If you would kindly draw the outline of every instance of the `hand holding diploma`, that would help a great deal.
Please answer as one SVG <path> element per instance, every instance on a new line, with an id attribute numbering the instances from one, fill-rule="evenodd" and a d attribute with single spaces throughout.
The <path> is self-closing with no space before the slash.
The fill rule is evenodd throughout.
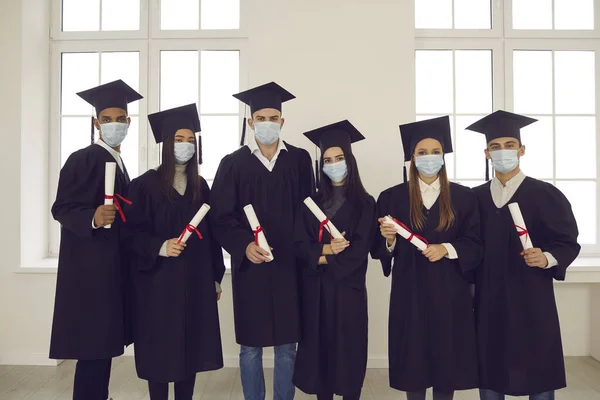
<path id="1" fill-rule="evenodd" d="M 105 195 L 104 206 L 113 206 L 114 202 L 114 191 L 116 172 L 116 162 L 106 162 L 105 167 Z M 102 226 L 107 229 L 110 229 L 113 221 L 114 223 L 114 216 L 111 221 L 102 225 L 95 224 L 98 226 Z"/>
<path id="2" fill-rule="evenodd" d="M 210 207 L 208 204 L 204 203 L 183 231 L 178 240 L 178 244 L 184 243 L 185 244 L 190 237 L 192 233 L 196 233 L 199 239 L 203 239 L 202 235 L 197 228 L 206 215 L 210 209 Z"/>
<path id="3" fill-rule="evenodd" d="M 260 223 L 252 205 L 250 204 L 244 207 L 244 211 L 255 236 L 255 240 L 246 247 L 246 255 L 249 260 L 255 264 L 259 264 L 263 262 L 268 262 L 273 260 L 272 250 L 267 241 L 263 228 Z"/>
<path id="4" fill-rule="evenodd" d="M 422 251 L 426 250 L 428 246 L 428 243 L 426 239 L 420 236 L 415 234 L 405 225 L 401 222 L 394 219 L 390 216 L 383 217 L 385 225 L 392 225 L 398 234 L 413 244 L 417 248 Z"/>
<path id="5" fill-rule="evenodd" d="M 327 229 L 333 239 L 344 239 L 344 237 L 339 231 L 331 222 L 313 200 L 308 196 L 304 201 L 305 204 L 313 214 L 320 222 L 319 237 L 319 242 L 322 242 L 323 232 L 324 229 Z"/>
<path id="6" fill-rule="evenodd" d="M 516 229 L 524 249 L 525 250 L 532 249 L 533 245 L 522 214 L 518 203 L 512 203 L 508 205 L 508 207 L 510 212 Z"/>

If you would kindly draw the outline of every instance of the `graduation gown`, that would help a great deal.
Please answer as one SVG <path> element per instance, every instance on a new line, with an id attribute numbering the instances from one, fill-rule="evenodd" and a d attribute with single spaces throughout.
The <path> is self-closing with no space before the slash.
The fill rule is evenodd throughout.
<path id="1" fill-rule="evenodd" d="M 50 349 L 50 359 L 75 359 L 82 360 L 107 359 L 121 355 L 125 345 L 129 343 L 124 322 L 125 317 L 124 282 L 127 278 L 120 252 L 120 244 L 122 221 L 118 214 L 110 229 L 92 229 L 92 222 L 96 209 L 104 203 L 105 163 L 116 161 L 110 153 L 99 145 L 94 144 L 71 154 L 61 171 L 56 200 L 52 207 L 52 215 L 61 225 L 61 237 L 54 313 Z M 115 194 L 126 195 L 129 178 L 117 167 L 115 183 Z"/>
<path id="2" fill-rule="evenodd" d="M 509 202 L 518 202 L 534 246 L 552 254 L 558 262 L 558 266 L 549 269 L 529 268 L 520 254 L 523 249 L 507 205 L 499 209 L 493 203 L 489 182 L 473 190 L 479 199 L 485 252 L 482 266 L 477 270 L 476 297 L 477 336 L 479 348 L 481 388 L 516 396 L 528 395 L 563 388 L 566 384 L 560 329 L 553 287 L 553 279 L 564 280 L 567 268 L 578 255 L 580 247 L 577 243 L 578 229 L 569 203 L 562 193 L 552 185 L 527 177 Z"/>
<path id="3" fill-rule="evenodd" d="M 295 208 L 312 193 L 314 185 L 311 159 L 307 152 L 286 143 L 287 149 L 280 153 L 271 173 L 246 146 L 227 156 L 221 161 L 212 188 L 211 203 L 215 234 L 222 247 L 231 255 L 235 329 L 237 344 L 255 347 L 265 347 L 298 342 L 300 334 L 297 266 L 295 257 L 293 232 Z M 242 207 L 252 204 L 273 252 L 274 258 L 272 262 L 255 265 L 246 258 L 245 253 L 247 246 L 254 241 L 253 227 L 249 226 Z"/>
<path id="4" fill-rule="evenodd" d="M 369 251 L 376 228 L 375 201 L 369 194 L 355 201 L 347 200 L 330 220 L 340 232 L 346 232 L 345 236 L 352 244 L 337 256 L 327 256 L 328 265 L 317 265 L 324 245 L 332 241 L 327 231 L 323 232 L 323 242 L 319 243 L 319 222 L 306 206 L 299 205 L 295 230 L 296 253 L 300 261 L 301 273 L 302 338 L 299 343 L 293 381 L 295 385 L 305 393 L 320 394 L 356 395 L 360 393 L 366 372 L 368 319 L 367 306 L 366 275 Z"/>
<path id="5" fill-rule="evenodd" d="M 474 317 L 468 276 L 481 260 L 482 248 L 480 237 L 480 225 L 476 197 L 470 189 L 451 182 L 450 187 L 452 206 L 455 213 L 455 222 L 449 230 L 440 232 L 436 230 L 439 223 L 439 198 L 430 210 L 424 209 L 426 224 L 423 232 L 416 232 L 433 244 L 451 243 L 458 255 L 458 259 L 444 258 L 432 264 L 412 243 L 398 236 L 393 253 L 389 254 L 386 248 L 386 239 L 379 234 L 376 238 L 373 249 L 373 257 L 381 260 L 385 277 L 392 274 L 389 320 L 389 364 L 390 386 L 402 391 L 416 391 L 431 387 L 445 391 L 475 388 L 478 383 Z M 383 191 L 378 200 L 378 217 L 389 215 L 410 226 L 410 206 L 408 185 L 402 184 Z"/>
<path id="6" fill-rule="evenodd" d="M 175 382 L 184 380 L 198 372 L 223 368 L 223 361 L 215 283 L 221 281 L 225 272 L 222 250 L 214 239 L 206 216 L 197 228 L 203 236 L 202 240 L 193 232 L 185 249 L 179 257 L 161 257 L 158 252 L 165 241 L 179 236 L 203 203 L 209 203 L 209 189 L 205 180 L 201 178 L 201 199 L 199 204 L 193 204 L 190 186 L 182 197 L 173 189 L 174 203 L 170 202 L 162 190 L 159 172 L 152 170 L 132 181 L 128 195 L 134 203 L 128 218 L 129 228 L 135 227 L 135 232 L 127 239 L 127 247 L 132 253 L 131 260 L 133 291 L 133 333 L 137 374 L 140 378 L 156 382 Z"/>

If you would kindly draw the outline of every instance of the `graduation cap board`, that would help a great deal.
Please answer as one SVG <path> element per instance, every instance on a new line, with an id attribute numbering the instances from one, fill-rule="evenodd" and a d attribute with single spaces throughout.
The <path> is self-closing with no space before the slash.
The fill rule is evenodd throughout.
<path id="1" fill-rule="evenodd" d="M 77 93 L 77 95 L 95 108 L 97 117 L 104 110 L 110 108 L 119 108 L 127 111 L 128 104 L 143 98 L 143 97 L 128 85 L 120 79 L 112 82 L 105 84 Z M 91 138 L 92 144 L 94 141 L 94 131 L 93 116 L 92 118 Z"/>
<path id="2" fill-rule="evenodd" d="M 403 146 L 405 164 L 403 168 L 404 182 L 407 182 L 406 162 L 411 161 L 413 154 L 418 143 L 423 140 L 429 138 L 434 139 L 440 142 L 442 146 L 442 150 L 445 155 L 453 152 L 451 132 L 450 121 L 448 116 L 441 117 L 400 125 L 400 130 Z"/>
<path id="3" fill-rule="evenodd" d="M 322 154 L 328 149 L 332 147 L 339 147 L 343 150 L 344 154 L 351 154 L 352 152 L 351 144 L 366 139 L 348 120 L 341 121 L 306 132 L 304 134 L 310 141 L 320 148 Z M 319 166 L 319 159 L 315 161 L 316 166 L 317 186 L 320 171 Z"/>
<path id="4" fill-rule="evenodd" d="M 200 121 L 196 104 L 192 103 L 187 105 L 147 115 L 156 143 L 162 143 L 168 137 L 175 134 L 180 129 L 188 129 L 195 133 L 201 132 Z M 198 137 L 198 159 L 200 164 L 202 164 L 202 148 L 201 137 Z"/>
<path id="5" fill-rule="evenodd" d="M 522 115 L 511 113 L 503 110 L 499 110 L 477 121 L 465 129 L 484 134 L 486 139 L 487 144 L 498 138 L 509 137 L 517 139 L 521 144 L 521 137 L 520 130 L 525 127 L 537 121 L 537 119 L 530 118 Z M 486 158 L 486 181 L 489 180 L 489 163 Z"/>
<path id="6" fill-rule="evenodd" d="M 263 109 L 272 108 L 282 112 L 282 104 L 295 98 L 295 96 L 279 85 L 275 82 L 272 82 L 262 85 L 234 95 L 232 96 L 250 107 L 252 116 L 256 112 Z M 244 119 L 242 130 L 242 136 L 240 146 L 243 146 L 245 140 L 246 122 L 246 116 Z"/>

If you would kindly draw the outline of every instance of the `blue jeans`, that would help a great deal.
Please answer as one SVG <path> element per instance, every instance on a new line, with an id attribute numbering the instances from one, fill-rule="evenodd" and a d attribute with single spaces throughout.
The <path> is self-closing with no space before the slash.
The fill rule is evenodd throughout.
<path id="1" fill-rule="evenodd" d="M 263 353 L 263 348 L 241 346 L 240 353 L 240 370 L 242 386 L 245 400 L 265 400 L 265 384 L 262 359 Z M 296 344 L 294 343 L 274 347 L 275 358 L 274 363 L 274 400 L 293 400 L 295 393 L 295 387 L 292 381 L 296 355 Z"/>
<path id="2" fill-rule="evenodd" d="M 484 389 L 480 389 L 480 400 L 504 400 L 506 395 L 495 392 L 491 390 Z M 530 395 L 529 398 L 531 400 L 555 400 L 555 391 L 548 391 L 550 392 L 538 393 L 540 394 Z"/>

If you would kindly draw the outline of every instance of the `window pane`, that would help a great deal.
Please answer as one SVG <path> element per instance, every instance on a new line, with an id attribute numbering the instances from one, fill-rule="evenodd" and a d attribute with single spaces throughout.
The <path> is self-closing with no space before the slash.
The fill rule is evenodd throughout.
<path id="1" fill-rule="evenodd" d="M 110 82 L 121 79 L 135 90 L 139 92 L 139 52 L 113 52 L 109 53 L 101 53 L 101 84 Z M 129 114 L 138 114 L 139 110 L 139 100 L 128 105 Z"/>
<path id="2" fill-rule="evenodd" d="M 62 5 L 62 31 L 99 31 L 99 26 L 100 0 L 63 0 Z"/>
<path id="3" fill-rule="evenodd" d="M 202 132 L 203 160 L 201 167 L 201 175 L 206 179 L 214 179 L 217 169 L 222 158 L 226 155 L 234 151 L 238 148 L 240 131 L 240 119 L 236 116 L 203 116 L 201 119 Z"/>
<path id="4" fill-rule="evenodd" d="M 140 29 L 140 0 L 102 0 L 102 31 L 134 31 Z"/>
<path id="5" fill-rule="evenodd" d="M 232 95 L 239 92 L 239 51 L 201 51 L 201 113 L 239 113 L 239 103 Z"/>
<path id="6" fill-rule="evenodd" d="M 539 120 L 521 130 L 521 136 L 522 144 L 526 146 L 526 155 L 520 159 L 521 167 L 527 175 L 539 179 L 550 179 L 554 178 L 553 163 L 553 121 L 552 117 L 533 117 Z"/>
<path id="7" fill-rule="evenodd" d="M 491 29 L 491 19 L 490 0 L 454 0 L 454 29 Z"/>
<path id="8" fill-rule="evenodd" d="M 514 67 L 514 108 L 516 113 L 523 114 L 552 114 L 552 51 L 514 51 L 513 55 Z"/>
<path id="9" fill-rule="evenodd" d="M 90 131 L 91 127 L 91 116 L 89 117 L 65 117 L 61 118 L 61 138 L 60 142 L 61 150 L 60 154 L 61 166 L 62 167 L 68 158 L 73 152 L 91 145 L 91 135 Z M 98 135 L 96 130 L 95 137 L 97 141 Z"/>
<path id="10" fill-rule="evenodd" d="M 552 29 L 552 0 L 512 0 L 512 5 L 513 29 Z"/>
<path id="11" fill-rule="evenodd" d="M 138 160 L 139 146 L 139 117 L 131 117 L 131 123 L 126 137 L 121 146 L 121 153 L 122 159 L 127 169 L 130 178 L 133 179 L 138 176 L 139 172 Z"/>
<path id="12" fill-rule="evenodd" d="M 421 50 L 416 52 L 416 111 L 421 114 L 436 113 L 453 113 L 453 63 L 451 50 Z"/>
<path id="13" fill-rule="evenodd" d="M 198 102 L 198 51 L 163 51 L 161 54 L 161 89 L 160 108 L 163 110 Z"/>
<path id="14" fill-rule="evenodd" d="M 415 0 L 415 27 L 418 29 L 452 29 L 452 1 L 448 0 Z"/>
<path id="15" fill-rule="evenodd" d="M 572 178 L 576 179 L 589 178 L 596 178 L 596 140 L 595 117 L 556 117 L 556 148 L 557 152 L 556 169 L 556 174 L 557 178 Z"/>
<path id="16" fill-rule="evenodd" d="M 482 116 L 456 116 L 456 131 L 457 133 L 455 151 L 457 163 L 457 179 L 485 179 L 485 155 L 484 151 L 486 147 L 485 140 L 482 135 L 471 131 L 466 131 L 465 128 L 474 122 L 482 118 Z"/>
<path id="17" fill-rule="evenodd" d="M 492 111 L 492 52 L 489 50 L 457 50 L 455 54 L 456 82 L 456 112 L 464 114 L 469 113 L 488 113 Z"/>
<path id="18" fill-rule="evenodd" d="M 98 85 L 99 73 L 99 53 L 62 53 L 62 62 L 61 103 L 61 114 L 66 115 L 92 115 L 92 107 L 75 93 L 89 89 Z"/>
<path id="19" fill-rule="evenodd" d="M 563 114 L 595 114 L 595 53 L 592 51 L 557 51 L 555 54 L 555 101 L 556 113 Z"/>
<path id="20" fill-rule="evenodd" d="M 201 29 L 239 29 L 240 21 L 240 0 L 201 0 Z"/>
<path id="21" fill-rule="evenodd" d="M 199 30 L 199 0 L 161 0 L 161 30 Z"/>
<path id="22" fill-rule="evenodd" d="M 577 223 L 579 231 L 578 243 L 583 244 L 596 244 L 596 237 L 597 212 L 596 193 L 596 182 L 580 182 L 558 181 L 556 185 L 570 201 Z"/>
<path id="23" fill-rule="evenodd" d="M 555 29 L 594 30 L 594 0 L 554 0 L 554 4 L 555 10 L 554 14 L 555 22 Z"/>

